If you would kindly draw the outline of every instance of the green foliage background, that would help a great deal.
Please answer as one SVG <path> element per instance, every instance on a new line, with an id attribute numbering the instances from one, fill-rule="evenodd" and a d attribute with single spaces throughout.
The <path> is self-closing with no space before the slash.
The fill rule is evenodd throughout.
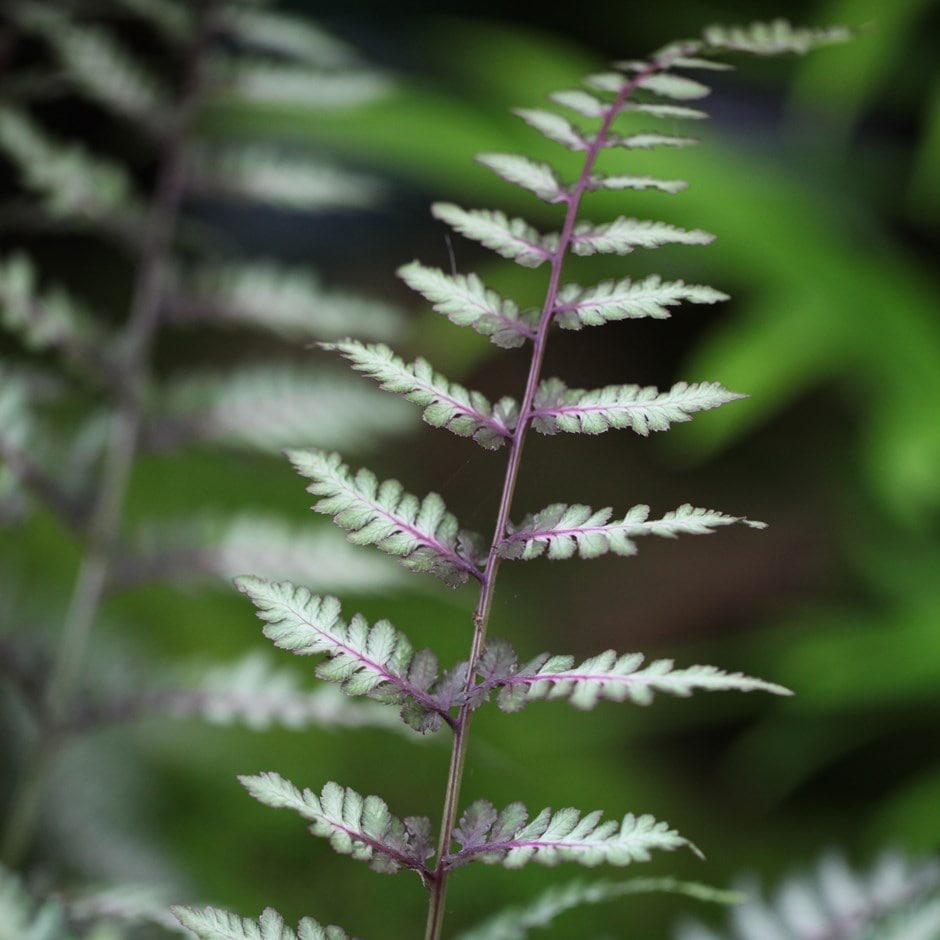
<path id="1" fill-rule="evenodd" d="M 796 61 L 740 62 L 738 72 L 717 76 L 703 147 L 647 158 L 659 175 L 691 181 L 678 197 L 633 195 L 626 211 L 713 230 L 720 238 L 709 250 L 663 249 L 645 259 L 580 260 L 567 273 L 582 283 L 649 270 L 726 290 L 734 299 L 719 309 L 684 309 L 666 323 L 629 323 L 553 337 L 548 367 L 573 386 L 714 380 L 753 396 L 651 441 L 625 435 L 530 440 L 515 515 L 557 501 L 667 509 L 686 501 L 768 521 L 766 533 L 728 531 L 703 540 L 643 544 L 637 559 L 504 566 L 492 626 L 527 656 L 545 650 L 586 655 L 608 646 L 746 671 L 794 688 L 792 701 L 726 695 L 656 703 L 650 710 L 604 704 L 588 715 L 547 703 L 507 717 L 487 708 L 475 720 L 464 799 L 655 813 L 693 840 L 709 858 L 660 857 L 648 869 L 723 885 L 744 869 L 771 881 L 835 844 L 861 862 L 888 844 L 926 853 L 940 845 L 940 419 L 940 292 L 935 265 L 940 207 L 940 74 L 930 56 L 939 10 L 925 0 L 841 0 L 785 10 L 797 22 L 873 23 L 854 43 Z M 519 17 L 408 15 L 393 23 L 384 12 L 328 22 L 399 76 L 388 96 L 350 113 L 322 114 L 289 107 L 219 108 L 207 118 L 218 130 L 311 142 L 385 177 L 390 197 L 377 211 L 300 226 L 233 218 L 239 236 L 320 266 L 329 278 L 410 307 L 412 330 L 395 344 L 402 355 L 423 354 L 449 377 L 492 395 L 517 393 L 524 381 L 524 353 L 505 353 L 429 312 L 393 278 L 394 268 L 414 258 L 447 268 L 451 246 L 460 271 L 476 270 L 499 291 L 524 301 L 538 297 L 539 278 L 446 238 L 426 209 L 434 198 L 512 211 L 545 226 L 554 216 L 471 161 L 477 151 L 550 152 L 508 109 L 537 104 L 542 93 L 570 86 L 609 56 L 634 56 L 707 24 L 776 15 L 766 4 L 665 2 L 642 8 L 579 10 L 574 30 Z M 103 853 L 149 844 L 138 870 L 168 879 L 178 901 L 208 901 L 254 916 L 268 903 L 295 918 L 307 913 L 368 938 L 416 936 L 424 919 L 425 896 L 416 880 L 380 878 L 305 835 L 300 821 L 251 803 L 234 775 L 272 770 L 317 789 L 328 779 L 383 796 L 398 815 L 439 813 L 447 761 L 446 736 L 418 742 L 379 731 L 255 733 L 154 720 L 87 740 L 64 767 L 76 795 L 95 787 L 103 761 L 126 797 L 90 809 Z M 190 656 L 212 661 L 264 645 L 247 601 L 221 585 L 216 589 L 140 589 L 113 601 L 101 642 L 133 649 L 138 665 Z M 309 511 L 302 484 L 278 458 L 194 452 L 171 461 L 151 455 L 137 466 L 129 512 L 266 506 L 298 521 Z M 438 491 L 465 526 L 490 531 L 504 457 L 417 425 L 412 432 L 351 461 L 402 481 L 410 492 Z M 457 660 L 469 644 L 472 589 L 452 593 L 413 577 L 386 595 L 343 596 L 345 611 L 389 618 L 413 640 Z M 67 590 L 75 563 L 73 543 L 49 515 L 4 532 L 0 560 L 19 597 Z M 546 936 L 665 936 L 688 900 L 631 898 L 560 921 Z M 466 868 L 453 883 L 451 927 L 457 927 L 573 873 Z M 595 219 L 625 206 L 621 196 L 597 195 L 590 208 Z M 187 349 L 171 337 L 159 351 L 167 370 Z"/>

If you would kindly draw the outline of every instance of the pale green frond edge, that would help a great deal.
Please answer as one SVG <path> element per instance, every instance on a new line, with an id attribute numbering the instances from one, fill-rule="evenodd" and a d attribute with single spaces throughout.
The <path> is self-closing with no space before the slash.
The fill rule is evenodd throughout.
<path id="1" fill-rule="evenodd" d="M 524 940 L 533 929 L 550 926 L 557 917 L 567 911 L 583 906 L 610 902 L 626 896 L 645 893 L 667 893 L 681 895 L 705 902 L 729 905 L 739 903 L 745 896 L 737 892 L 718 889 L 698 883 L 668 878 L 639 878 L 621 882 L 600 881 L 586 882 L 579 880 L 552 886 L 526 905 L 516 905 L 499 912 L 473 928 L 458 934 L 456 940 Z"/>
<path id="2" fill-rule="evenodd" d="M 258 920 L 248 919 L 218 908 L 208 907 L 200 909 L 194 907 L 174 906 L 170 909 L 182 925 L 200 940 L 354 940 L 338 926 L 322 926 L 312 918 L 303 918 L 299 923 L 296 931 L 287 926 L 281 916 L 272 908 L 267 908 Z"/>

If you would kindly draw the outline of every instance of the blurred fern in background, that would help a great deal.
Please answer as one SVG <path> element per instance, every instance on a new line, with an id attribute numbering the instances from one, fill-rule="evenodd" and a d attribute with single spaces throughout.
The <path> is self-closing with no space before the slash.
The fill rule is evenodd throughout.
<path id="1" fill-rule="evenodd" d="M 306 112 L 354 108 L 387 94 L 389 80 L 309 20 L 240 1 L 61 3 L 24 0 L 6 5 L 0 17 L 4 93 L 0 103 L 0 161 L 7 181 L 0 196 L 0 512 L 4 530 L 0 635 L 3 741 L 3 862 L 73 892 L 90 881 L 140 879 L 177 883 L 186 876 L 140 814 L 147 746 L 135 747 L 127 723 L 155 714 L 271 728 L 386 726 L 386 717 L 333 694 L 310 693 L 296 675 L 254 653 L 208 668 L 214 649 L 198 641 L 191 600 L 178 603 L 183 584 L 205 594 L 243 570 L 292 571 L 324 589 L 387 590 L 399 581 L 394 568 L 354 554 L 330 529 L 289 527 L 262 497 L 249 508 L 219 497 L 226 476 L 264 478 L 268 457 L 289 445 L 365 447 L 412 424 L 407 410 L 298 354 L 304 344 L 358 330 L 378 340 L 401 334 L 407 320 L 388 303 L 330 284 L 311 266 L 248 256 L 225 219 L 230 206 L 262 206 L 271 218 L 362 210 L 380 203 L 387 189 L 375 178 L 326 161 L 314 148 L 276 135 L 237 137 L 208 128 L 204 115 L 217 103 L 289 101 Z M 32 923 L 18 882 L 4 874 L 0 919 L 10 936 L 60 936 L 61 909 L 43 906 Z M 67 904 L 71 916 L 136 918 L 158 908 L 128 892 Z M 179 643 L 166 635 L 165 619 L 177 620 Z M 195 650 L 203 665 L 185 662 Z"/>

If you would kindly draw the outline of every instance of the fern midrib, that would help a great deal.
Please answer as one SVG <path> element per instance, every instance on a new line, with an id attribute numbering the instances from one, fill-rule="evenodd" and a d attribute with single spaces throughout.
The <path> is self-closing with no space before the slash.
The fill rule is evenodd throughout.
<path id="1" fill-rule="evenodd" d="M 341 650 L 364 666 L 384 677 L 384 681 L 438 715 L 453 728 L 456 720 L 447 710 L 443 709 L 433 696 L 413 685 L 403 676 L 391 671 L 377 661 L 365 655 L 339 638 L 339 634 L 332 633 L 317 626 L 304 617 L 303 612 L 299 610 L 292 610 L 293 615 L 319 635 L 329 639 L 329 645 L 332 649 Z M 330 660 L 334 659 L 337 654 L 330 652 Z"/>
<path id="2" fill-rule="evenodd" d="M 337 488 L 341 489 L 357 501 L 367 504 L 374 513 L 391 523 L 396 530 L 406 533 L 422 546 L 430 548 L 436 553 L 444 557 L 458 569 L 482 582 L 483 574 L 473 565 L 458 555 L 454 547 L 449 546 L 408 522 L 370 497 L 365 497 L 355 485 L 337 476 Z"/>
<path id="3" fill-rule="evenodd" d="M 555 306 L 560 286 L 564 261 L 571 243 L 582 198 L 589 188 L 593 167 L 614 122 L 631 95 L 645 78 L 668 67 L 668 63 L 655 60 L 625 84 L 609 107 L 587 152 L 582 170 L 568 197 L 568 207 L 557 247 L 550 255 L 552 266 L 546 297 L 533 343 L 533 350 L 525 392 L 520 406 L 518 422 L 512 438 L 496 525 L 481 582 L 480 598 L 474 616 L 474 636 L 469 660 L 465 693 L 469 694 L 473 686 L 476 667 L 485 646 L 497 575 L 502 557 L 499 549 L 505 539 L 527 431 L 534 417 L 533 406 L 540 380 L 549 330 L 556 312 Z M 449 872 L 444 863 L 451 843 L 451 836 L 456 820 L 472 712 L 468 702 L 461 707 L 458 714 L 440 831 L 437 866 L 434 873 L 425 940 L 440 940 Z"/>

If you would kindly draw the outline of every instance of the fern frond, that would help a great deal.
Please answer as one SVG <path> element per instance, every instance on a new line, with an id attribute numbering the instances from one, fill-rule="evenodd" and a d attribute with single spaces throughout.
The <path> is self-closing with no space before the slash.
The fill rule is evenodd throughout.
<path id="1" fill-rule="evenodd" d="M 162 128 L 169 110 L 168 94 L 156 76 L 146 71 L 121 45 L 115 37 L 102 28 L 79 23 L 48 6 L 33 3 L 19 5 L 16 19 L 21 27 L 34 33 L 50 45 L 61 62 L 69 79 L 94 101 L 152 128 Z"/>
<path id="2" fill-rule="evenodd" d="M 665 97 L 677 100 L 695 100 L 703 98 L 709 95 L 712 91 L 707 85 L 686 77 L 666 72 L 656 72 L 640 78 L 637 83 L 637 87 L 661 97 Z"/>
<path id="3" fill-rule="evenodd" d="M 550 93 L 548 96 L 551 101 L 577 113 L 583 116 L 591 118 L 601 118 L 606 115 L 610 107 L 608 103 L 580 89 L 573 89 Z"/>
<path id="4" fill-rule="evenodd" d="M 571 251 L 580 256 L 587 256 L 599 253 L 612 253 L 623 255 L 631 252 L 636 248 L 655 248 L 669 244 L 706 245 L 714 241 L 715 235 L 697 229 L 687 230 L 665 223 L 621 217 L 612 222 L 600 225 L 578 223 L 571 238 Z"/>
<path id="5" fill-rule="evenodd" d="M 38 293 L 36 269 L 29 257 L 18 252 L 5 260 L 0 259 L 0 324 L 22 336 L 27 347 L 33 350 L 54 349 L 78 355 L 89 354 L 92 343 L 102 341 L 96 336 L 98 332 L 93 320 L 63 290 L 52 290 L 44 294 Z"/>
<path id="6" fill-rule="evenodd" d="M 308 212 L 326 211 L 341 208 L 357 208 L 374 204 L 382 192 L 375 180 L 360 174 L 355 174 L 299 154 L 279 151 L 265 145 L 246 145 L 237 148 L 229 147 L 194 154 L 189 173 L 189 187 L 204 193 L 264 203 L 280 209 Z"/>
<path id="7" fill-rule="evenodd" d="M 366 695 L 386 703 L 400 704 L 409 698 L 427 712 L 438 716 L 421 730 L 436 730 L 442 719 L 452 724 L 449 712 L 439 706 L 429 690 L 438 677 L 437 660 L 426 650 L 416 656 L 407 639 L 385 619 L 370 627 L 361 615 L 356 614 L 348 624 L 340 618 L 340 604 L 335 598 L 312 595 L 308 589 L 285 582 L 269 582 L 255 577 L 243 576 L 235 580 L 238 589 L 249 597 L 258 609 L 258 617 L 265 621 L 264 634 L 280 648 L 302 655 L 324 655 L 327 659 L 317 667 L 317 675 L 323 680 L 338 683 L 348 695 Z"/>
<path id="8" fill-rule="evenodd" d="M 552 886 L 526 905 L 511 907 L 497 913 L 470 930 L 459 934 L 456 940 L 524 940 L 532 929 L 549 926 L 561 914 L 579 907 L 609 902 L 629 895 L 658 892 L 682 895 L 708 902 L 726 904 L 739 903 L 743 896 L 737 892 L 724 891 L 694 882 L 685 882 L 670 878 L 637 879 L 621 882 L 597 881 L 588 883 L 580 880 Z"/>
<path id="9" fill-rule="evenodd" d="M 555 320 L 561 328 L 578 330 L 585 326 L 601 325 L 606 322 L 639 317 L 667 318 L 671 315 L 668 308 L 684 302 L 710 304 L 729 299 L 727 295 L 708 286 L 686 284 L 682 281 L 664 282 L 656 274 L 639 281 L 626 279 L 619 281 L 607 280 L 586 289 L 571 283 L 560 290 L 555 308 Z"/>
<path id="10" fill-rule="evenodd" d="M 27 447 L 36 432 L 30 404 L 29 384 L 26 377 L 0 359 L 0 459 L 8 448 L 22 451 Z"/>
<path id="11" fill-rule="evenodd" d="M 654 117 L 666 119 L 683 119 L 700 120 L 709 118 L 708 113 L 699 109 L 683 106 L 663 104 L 656 104 L 641 102 L 627 103 L 624 107 L 624 112 L 633 112 L 647 114 Z"/>
<path id="12" fill-rule="evenodd" d="M 191 276 L 182 296 L 168 309 L 168 317 L 178 322 L 205 321 L 212 323 L 242 323 L 265 328 L 290 339 L 339 339 L 351 333 L 378 339 L 389 339 L 402 333 L 403 319 L 398 310 L 380 301 L 339 290 L 327 289 L 313 271 L 285 266 L 269 261 L 202 264 Z"/>
<path id="13" fill-rule="evenodd" d="M 682 148 L 695 145 L 699 142 L 697 138 L 682 136 L 662 134 L 651 132 L 640 132 L 624 136 L 610 134 L 606 147 L 618 147 L 624 149 L 651 149 L 657 147 L 663 147 Z"/>
<path id="14" fill-rule="evenodd" d="M 588 188 L 595 191 L 600 189 L 619 190 L 629 189 L 642 191 L 649 189 L 654 189 L 669 194 L 675 194 L 687 188 L 687 183 L 680 180 L 662 180 L 648 176 L 621 175 L 608 177 L 602 176 L 593 176 L 588 183 Z"/>
<path id="15" fill-rule="evenodd" d="M 757 936 L 785 937 L 789 940 L 812 940 L 823 937 L 851 937 L 860 940 L 933 940 L 940 928 L 940 864 L 936 858 L 916 864 L 897 853 L 884 853 L 867 873 L 855 874 L 840 856 L 832 854 L 824 856 L 812 872 L 788 878 L 775 893 L 772 901 L 763 900 L 753 884 L 743 884 L 748 899 L 733 911 L 728 931 L 717 932 L 694 923 L 685 923 L 676 933 L 677 940 L 750 940 Z"/>
<path id="16" fill-rule="evenodd" d="M 155 693 L 144 697 L 142 705 L 146 711 L 156 711 L 178 718 L 198 717 L 211 724 L 226 725 L 238 724 L 253 730 L 266 730 L 276 726 L 299 730 L 312 726 L 332 728 L 380 727 L 390 730 L 404 730 L 389 710 L 376 704 L 353 701 L 333 686 L 323 686 L 312 691 L 302 687 L 294 671 L 277 667 L 268 655 L 255 651 L 232 663 L 199 669 L 197 682 L 190 687 Z"/>
<path id="17" fill-rule="evenodd" d="M 520 346 L 528 339 L 535 338 L 533 318 L 521 313 L 515 302 L 501 297 L 494 291 L 486 287 L 475 274 L 450 276 L 439 270 L 426 267 L 416 261 L 400 268 L 397 273 L 408 285 L 432 303 L 435 310 L 447 316 L 450 321 L 460 326 L 469 326 L 501 348 L 512 348 Z"/>
<path id="18" fill-rule="evenodd" d="M 155 925 L 174 933 L 190 936 L 171 913 L 167 902 L 166 893 L 149 885 L 126 883 L 99 890 L 68 896 L 62 899 L 70 922 L 93 923 L 107 923 L 110 930 L 100 928 L 87 935 L 87 940 L 93 940 L 98 937 L 110 937 L 116 922 L 131 929 L 145 925 Z M 120 940 L 125 934 L 114 933 L 114 940 Z"/>
<path id="19" fill-rule="evenodd" d="M 322 348 L 339 352 L 352 363 L 354 368 L 377 381 L 383 389 L 403 395 L 406 399 L 424 407 L 423 419 L 433 427 L 448 429 L 458 436 L 471 438 L 486 449 L 497 449 L 511 437 L 518 410 L 516 403 L 506 398 L 494 407 L 481 393 L 468 390 L 437 373 L 427 361 L 420 358 L 410 365 L 395 355 L 390 348 L 382 344 L 365 345 L 351 340 L 338 343 L 321 343 Z"/>
<path id="20" fill-rule="evenodd" d="M 76 216 L 91 221 L 108 221 L 118 217 L 133 217 L 140 213 L 135 207 L 129 178 L 120 166 L 90 154 L 78 144 L 58 142 L 47 135 L 33 120 L 14 108 L 0 105 L 0 147 L 17 167 L 22 183 L 42 197 L 44 208 L 55 218 Z"/>
<path id="21" fill-rule="evenodd" d="M 746 397 L 729 391 L 717 383 L 675 383 L 668 392 L 660 392 L 653 386 L 642 387 L 637 385 L 611 386 L 595 390 L 569 389 L 559 379 L 548 379 L 541 384 L 534 399 L 533 427 L 542 433 L 553 434 L 559 431 L 594 434 L 616 429 L 628 428 L 645 437 L 652 431 L 666 431 L 672 424 L 689 421 L 693 413 L 716 408 L 726 403 Z"/>
<path id="22" fill-rule="evenodd" d="M 813 49 L 826 45 L 846 42 L 854 36 L 853 30 L 840 26 L 832 26 L 824 28 L 795 28 L 785 19 L 776 19 L 768 23 L 759 22 L 743 27 L 710 26 L 703 33 L 705 47 L 701 52 L 743 52 L 758 55 L 776 55 L 790 53 L 804 54 Z"/>
<path id="23" fill-rule="evenodd" d="M 576 665 L 572 656 L 543 654 L 528 663 L 511 670 L 503 677 L 484 681 L 484 685 L 498 689 L 498 705 L 506 712 L 516 711 L 535 700 L 567 700 L 578 709 L 589 710 L 602 700 L 649 705 L 657 692 L 682 697 L 689 697 L 696 691 L 762 691 L 780 695 L 793 694 L 782 686 L 738 673 L 727 673 L 711 666 L 694 666 L 675 670 L 673 660 L 656 660 L 641 668 L 645 659 L 641 653 L 618 654 L 611 649 Z"/>
<path id="24" fill-rule="evenodd" d="M 512 804 L 499 815 L 488 801 L 477 801 L 468 808 L 454 832 L 454 838 L 461 847 L 459 851 L 444 857 L 443 862 L 448 869 L 475 860 L 490 864 L 500 864 L 507 868 L 519 868 L 531 861 L 550 866 L 569 860 L 590 868 L 604 863 L 622 867 L 636 861 L 648 861 L 653 850 L 671 850 L 687 846 L 697 853 L 697 849 L 664 822 L 658 822 L 650 815 L 636 816 L 628 813 L 619 825 L 615 820 L 602 821 L 602 812 L 596 811 L 583 815 L 575 807 L 558 810 L 544 809 L 529 823 L 528 814 L 522 804 Z"/>
<path id="25" fill-rule="evenodd" d="M 647 534 L 674 537 L 680 534 L 710 534 L 715 527 L 740 523 L 756 528 L 763 528 L 765 524 L 684 504 L 660 519 L 649 520 L 649 506 L 639 505 L 629 510 L 623 519 L 614 523 L 609 522 L 612 512 L 609 507 L 595 512 L 585 505 L 554 504 L 539 512 L 529 516 L 517 527 L 512 527 L 500 546 L 501 556 L 514 559 L 532 559 L 547 552 L 550 559 L 570 558 L 576 554 L 583 558 L 593 558 L 610 552 L 625 556 L 635 555 L 637 549 L 631 538 Z"/>
<path id="26" fill-rule="evenodd" d="M 537 267 L 550 258 L 557 236 L 543 236 L 521 218 L 510 219 L 501 211 L 479 210 L 465 210 L 453 204 L 437 203 L 431 207 L 434 217 L 447 223 L 459 233 L 470 239 L 480 243 L 506 258 L 526 267 Z"/>
<path id="27" fill-rule="evenodd" d="M 403 430 L 414 420 L 405 405 L 365 387 L 344 375 L 292 366 L 258 363 L 228 374 L 194 373 L 169 384 L 164 389 L 157 413 L 147 430 L 150 445 L 161 448 L 176 447 L 197 441 L 214 441 L 278 454 L 287 446 L 324 445 L 351 449 L 369 445 L 377 435 Z"/>
<path id="28" fill-rule="evenodd" d="M 315 511 L 332 515 L 336 524 L 350 532 L 348 539 L 356 545 L 373 545 L 397 558 L 409 569 L 434 575 L 452 587 L 465 583 L 468 577 L 482 578 L 477 565 L 468 556 L 468 537 L 461 537 L 455 517 L 447 511 L 440 497 L 432 492 L 421 501 L 405 492 L 397 481 L 391 480 L 379 484 L 374 474 L 364 469 L 352 476 L 339 455 L 316 451 L 296 451 L 287 453 L 298 472 L 314 481 L 307 491 L 322 498 L 314 506 Z"/>
<path id="29" fill-rule="evenodd" d="M 6 937 L 18 940 L 60 940 L 65 934 L 65 920 L 61 906 L 58 902 L 53 900 L 37 905 L 18 877 L 4 867 L 0 865 L 0 920 Z"/>
<path id="30" fill-rule="evenodd" d="M 324 786 L 319 796 L 306 787 L 303 791 L 276 773 L 268 772 L 254 776 L 240 776 L 239 780 L 256 800 L 272 807 L 292 809 L 311 823 L 310 832 L 316 836 L 326 838 L 337 853 L 368 862 L 373 870 L 384 873 L 394 873 L 405 867 L 426 874 L 425 861 L 429 854 L 426 839 L 431 824 L 423 817 L 400 820 L 390 813 L 387 805 L 381 798 L 372 795 L 364 797 L 353 790 L 331 782 Z"/>
<path id="31" fill-rule="evenodd" d="M 354 940 L 338 926 L 322 926 L 313 919 L 305 917 L 299 923 L 296 931 L 287 926 L 279 913 L 268 907 L 257 921 L 242 917 L 221 909 L 209 907 L 200 909 L 192 907 L 172 906 L 172 912 L 182 925 L 200 940 Z"/>
<path id="32" fill-rule="evenodd" d="M 0 499 L 10 498 L 12 502 L 5 509 L 21 512 L 24 507 L 21 497 L 25 491 L 30 491 L 71 526 L 78 529 L 87 521 L 87 507 L 83 499 L 78 498 L 71 487 L 76 476 L 75 453 L 85 441 L 80 433 L 71 444 L 71 452 L 50 446 L 52 437 L 37 419 L 36 407 L 45 400 L 61 397 L 63 389 L 59 383 L 44 373 L 10 366 L 0 358 Z M 56 476 L 46 471 L 46 466 L 57 466 Z M 60 484 L 59 478 L 67 480 L 68 484 Z"/>
<path id="33" fill-rule="evenodd" d="M 513 113 L 520 117 L 526 123 L 549 139 L 573 151 L 586 151 L 590 145 L 588 139 L 563 117 L 555 113 L 538 109 L 514 109 Z"/>
<path id="34" fill-rule="evenodd" d="M 349 68 L 358 64 L 358 56 L 352 48 L 318 26 L 308 18 L 293 16 L 278 10 L 255 7 L 231 5 L 223 9 L 218 17 L 220 29 L 240 45 L 321 69 Z"/>
<path id="35" fill-rule="evenodd" d="M 203 515 L 142 526 L 132 551 L 126 555 L 115 576 L 119 584 L 132 585 L 156 580 L 187 581 L 193 578 L 216 576 L 228 582 L 248 570 L 263 577 L 291 579 L 309 585 L 319 592 L 339 592 L 347 590 L 363 593 L 383 591 L 401 583 L 405 573 L 386 559 L 355 549 L 331 527 L 293 527 L 277 517 L 253 513 L 241 513 L 233 517 Z"/>
<path id="36" fill-rule="evenodd" d="M 329 109 L 354 107 L 375 100 L 390 89 L 388 81 L 377 73 L 364 70 L 348 71 L 325 71 L 308 67 L 240 55 L 229 57 L 216 56 L 213 61 L 212 82 L 226 95 L 241 101 L 292 104 L 315 108 Z"/>
<path id="37" fill-rule="evenodd" d="M 582 80 L 582 84 L 592 89 L 617 95 L 623 91 L 629 80 L 620 72 L 610 71 L 601 73 L 595 73 L 585 76 Z M 634 63 L 624 63 L 627 67 L 632 66 L 632 70 L 646 70 L 650 64 L 646 62 L 638 62 Z"/>
<path id="38" fill-rule="evenodd" d="M 478 154 L 476 160 L 508 182 L 533 192 L 539 198 L 550 203 L 557 202 L 564 198 L 564 190 L 553 169 L 547 163 L 539 163 L 520 155 L 493 153 Z"/>

